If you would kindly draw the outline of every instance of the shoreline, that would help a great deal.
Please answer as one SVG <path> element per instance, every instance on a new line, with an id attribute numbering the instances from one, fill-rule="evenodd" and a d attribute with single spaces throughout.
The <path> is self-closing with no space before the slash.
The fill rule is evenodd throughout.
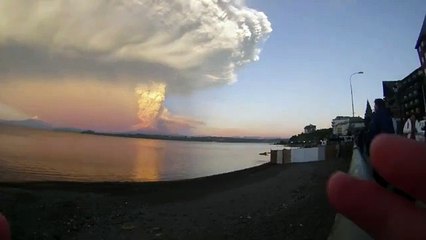
<path id="1" fill-rule="evenodd" d="M 11 225 L 13 239 L 173 239 L 326 239 L 334 221 L 335 212 L 328 204 L 325 188 L 328 177 L 337 170 L 347 171 L 351 159 L 336 159 L 327 161 L 284 165 L 266 164 L 234 172 L 193 179 L 173 181 L 140 183 L 126 182 L 90 183 L 58 182 L 0 183 L 0 210 L 8 219 Z"/>
<path id="2" fill-rule="evenodd" d="M 173 180 L 140 182 L 132 181 L 54 181 L 10 181 L 0 182 L 0 188 L 15 188 L 29 190 L 57 190 L 75 192 L 82 192 L 105 193 L 121 191 L 123 193 L 135 191 L 143 191 L 150 188 L 175 187 L 180 187 L 182 186 L 187 187 L 194 184 L 214 184 L 214 183 L 226 180 L 234 180 L 248 174 L 250 174 L 270 168 L 280 166 L 268 162 L 256 166 L 229 172 L 200 177 L 185 179 Z M 282 169 L 286 166 L 281 165 Z"/>
<path id="3" fill-rule="evenodd" d="M 238 137 L 216 136 L 212 136 L 172 135 L 154 134 L 142 133 L 110 132 L 98 132 L 90 130 L 79 129 L 73 128 L 54 128 L 56 127 L 42 128 L 34 127 L 17 124 L 3 123 L 0 120 L 0 128 L 7 128 L 24 129 L 38 131 L 43 131 L 63 133 L 79 134 L 83 135 L 92 136 L 115 137 L 122 138 L 139 139 L 156 140 L 171 141 L 194 142 L 217 143 L 242 143 L 265 144 L 271 145 L 274 143 L 283 140 L 287 140 L 287 138 L 269 137 L 260 137 L 255 136 L 251 137 Z"/>

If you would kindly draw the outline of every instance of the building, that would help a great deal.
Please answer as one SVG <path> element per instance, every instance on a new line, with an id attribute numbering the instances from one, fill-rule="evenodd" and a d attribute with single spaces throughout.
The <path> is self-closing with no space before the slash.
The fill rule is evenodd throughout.
<path id="1" fill-rule="evenodd" d="M 339 136 L 356 135 L 365 125 L 364 126 L 364 121 L 362 118 L 358 117 L 341 116 L 337 116 L 336 118 L 332 120 L 333 135 Z"/>
<path id="2" fill-rule="evenodd" d="M 415 114 L 419 118 L 423 117 L 426 111 L 425 98 L 425 75 L 423 70 L 419 67 L 403 79 L 398 81 L 383 81 L 383 90 L 385 101 L 387 105 L 390 110 L 393 117 L 401 119 L 405 119 L 410 118 L 411 114 Z"/>
<path id="3" fill-rule="evenodd" d="M 425 16 L 415 48 L 417 50 L 420 62 L 420 67 L 416 69 L 403 79 L 395 81 L 382 81 L 384 99 L 394 118 L 401 124 L 413 114 L 419 119 L 426 115 L 426 95 L 425 97 L 426 82 L 426 16 Z"/>
<path id="4" fill-rule="evenodd" d="M 420 33 L 416 43 L 415 48 L 417 50 L 419 58 L 421 65 L 421 66 L 425 71 L 426 63 L 426 14 L 425 16 Z M 426 75 L 426 72 L 424 72 L 425 73 Z"/>
<path id="5" fill-rule="evenodd" d="M 337 116 L 336 118 L 332 120 L 333 135 L 343 135 L 344 128 L 343 125 L 351 118 L 348 116 Z"/>
<path id="6" fill-rule="evenodd" d="M 316 126 L 311 124 L 304 127 L 304 132 L 305 134 L 312 133 L 316 131 Z"/>

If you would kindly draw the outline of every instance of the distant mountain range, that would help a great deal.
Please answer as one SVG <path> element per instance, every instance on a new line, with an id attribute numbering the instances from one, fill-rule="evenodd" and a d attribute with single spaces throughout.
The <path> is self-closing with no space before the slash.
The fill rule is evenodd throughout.
<path id="1" fill-rule="evenodd" d="M 0 124 L 2 124 L 11 126 L 15 126 L 31 128 L 37 129 L 50 130 L 56 131 L 75 132 L 82 132 L 83 130 L 78 128 L 66 127 L 54 127 L 48 123 L 38 119 L 35 119 L 31 118 L 33 119 L 17 120 L 1 120 L 0 118 Z"/>
<path id="2" fill-rule="evenodd" d="M 89 130 L 85 131 L 82 131 L 83 134 L 87 134 L 96 135 L 117 137 L 136 138 L 152 139 L 165 140 L 186 141 L 209 142 L 217 142 L 240 143 L 270 143 L 287 142 L 287 139 L 277 138 L 268 138 L 246 137 L 228 137 L 206 136 L 191 136 L 169 135 L 158 134 L 130 133 L 102 133 L 96 132 Z"/>
<path id="3" fill-rule="evenodd" d="M 24 120 L 0 120 L 0 124 L 2 124 L 14 126 L 26 127 L 30 128 L 41 129 L 52 130 L 53 128 L 51 125 L 45 122 L 38 119 L 26 119 Z"/>
<path id="4" fill-rule="evenodd" d="M 132 132 L 128 133 L 101 133 L 89 130 L 81 130 L 83 129 L 65 127 L 61 128 L 56 128 L 51 125 L 50 124 L 38 119 L 28 119 L 24 120 L 0 120 L 0 124 L 23 127 L 38 129 L 58 131 L 75 132 L 80 132 L 84 134 L 111 136 L 120 137 L 137 138 L 156 139 L 167 140 L 190 141 L 215 142 L 240 142 L 251 143 L 249 142 L 257 143 L 261 142 L 268 143 L 274 143 L 283 141 L 287 142 L 287 139 L 273 138 L 242 137 L 228 137 L 206 136 L 190 136 L 168 135 L 159 134 L 139 133 Z"/>

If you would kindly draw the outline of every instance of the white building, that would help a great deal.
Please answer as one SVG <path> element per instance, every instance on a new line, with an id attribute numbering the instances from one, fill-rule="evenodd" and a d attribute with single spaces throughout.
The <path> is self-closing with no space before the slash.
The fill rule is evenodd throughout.
<path id="1" fill-rule="evenodd" d="M 316 131 L 316 126 L 311 124 L 304 127 L 304 133 L 307 134 L 312 133 Z"/>
<path id="2" fill-rule="evenodd" d="M 364 128 L 364 122 L 362 118 L 358 117 L 338 116 L 336 118 L 332 120 L 332 122 L 333 134 L 339 136 L 344 136 L 355 133 L 361 129 Z"/>

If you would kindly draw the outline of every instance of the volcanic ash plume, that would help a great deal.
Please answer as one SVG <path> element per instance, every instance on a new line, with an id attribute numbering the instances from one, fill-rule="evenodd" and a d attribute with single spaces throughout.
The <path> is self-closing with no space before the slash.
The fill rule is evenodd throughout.
<path id="1" fill-rule="evenodd" d="M 2 0 L 0 4 L 0 60 L 0 76 L 19 76 L 20 79 L 37 76 L 41 79 L 59 80 L 65 76 L 78 76 L 84 75 L 104 81 L 148 83 L 155 79 L 165 83 L 170 93 L 195 90 L 201 87 L 236 82 L 236 70 L 243 66 L 259 59 L 262 43 L 267 39 L 272 28 L 265 14 L 247 7 L 242 0 L 157 0 L 153 1 L 123 0 L 102 1 L 96 0 L 64 0 L 48 1 Z"/>
<path id="2" fill-rule="evenodd" d="M 162 114 L 164 110 L 164 106 L 166 86 L 162 83 L 154 83 L 145 85 L 140 85 L 135 89 L 138 100 L 138 104 L 139 108 L 138 115 L 140 122 L 137 126 L 139 128 L 156 128 L 155 124 Z"/>
<path id="3" fill-rule="evenodd" d="M 141 128 L 157 127 L 166 125 L 185 126 L 194 124 L 187 117 L 172 115 L 165 110 L 164 104 L 166 89 L 168 94 L 185 95 L 203 88 L 232 83 L 237 80 L 237 71 L 244 66 L 258 60 L 262 45 L 272 31 L 271 25 L 264 13 L 248 7 L 243 0 L 83 0 L 57 0 L 53 1 L 37 0 L 0 0 L 0 85 L 4 82 L 54 82 L 59 86 L 63 85 L 64 79 L 76 79 L 75 86 L 82 85 L 86 81 L 110 83 L 130 89 L 127 97 L 133 97 L 135 86 L 138 99 L 140 124 Z M 19 105 L 15 104 L 9 106 L 25 110 L 30 108 L 32 116 L 43 110 L 35 108 L 30 98 L 29 101 Z M 103 117 L 82 115 L 86 122 L 101 122 Z M 117 102 L 115 107 L 106 100 L 102 108 L 123 108 Z M 66 107 L 56 115 L 67 115 Z M 45 101 L 51 104 L 58 101 L 52 98 Z M 5 94 L 4 87 L 0 86 L 0 96 Z M 61 99 L 62 102 L 72 102 L 71 99 Z M 50 90 L 40 88 L 44 93 Z M 8 98 L 1 101 L 8 102 Z M 123 124 L 127 123 L 123 117 Z"/>
<path id="4" fill-rule="evenodd" d="M 138 105 L 139 109 L 138 113 L 139 123 L 133 126 L 133 130 L 141 130 L 146 132 L 155 133 L 164 132 L 176 134 L 181 133 L 189 133 L 194 128 L 203 124 L 203 122 L 199 121 L 183 116 L 176 115 L 172 113 L 164 106 L 166 90 L 166 85 L 163 83 L 156 83 L 155 82 L 148 84 L 140 85 L 134 90 L 138 99 Z"/>

